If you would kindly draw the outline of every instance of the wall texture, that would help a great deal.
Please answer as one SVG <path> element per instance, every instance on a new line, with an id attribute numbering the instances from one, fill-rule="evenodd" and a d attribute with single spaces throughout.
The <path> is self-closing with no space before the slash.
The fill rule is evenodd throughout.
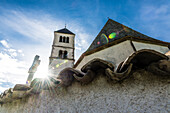
<path id="1" fill-rule="evenodd" d="M 110 62 L 114 65 L 116 69 L 118 65 L 133 53 L 135 52 L 132 47 L 130 43 L 130 40 L 126 40 L 126 41 L 120 43 L 104 49 L 102 50 L 89 55 L 85 56 L 84 57 L 81 62 L 80 62 L 76 68 L 76 69 L 80 70 L 82 67 L 83 66 L 92 59 L 97 58 L 99 58 Z M 164 54 L 169 51 L 168 47 L 157 45 L 144 43 L 133 41 L 134 46 L 137 51 L 143 49 L 149 49 L 154 50 L 156 51 Z"/>
<path id="2" fill-rule="evenodd" d="M 133 113 L 137 112 L 141 113 L 145 112 L 149 113 L 153 112 L 154 113 L 166 113 L 170 112 L 170 86 L 168 82 L 170 82 L 170 77 L 163 77 L 160 75 L 154 75 L 144 70 L 137 70 L 127 79 L 119 83 L 115 83 L 106 77 L 105 75 L 98 71 L 97 77 L 90 83 L 86 85 L 83 85 L 76 81 L 70 86 L 66 88 L 56 88 L 55 91 L 49 91 L 45 90 L 39 94 L 30 96 L 30 97 L 19 100 L 13 101 L 12 103 L 4 104 L 0 107 L 0 113 L 55 113 L 80 112 L 78 113 L 86 112 L 107 113 L 111 112 L 120 113 L 124 113 L 129 112 Z"/>
<path id="3" fill-rule="evenodd" d="M 116 67 L 130 55 L 134 52 L 134 51 L 131 45 L 130 46 L 130 41 L 128 40 L 126 41 L 125 41 L 116 45 L 112 46 L 100 51 L 94 53 L 84 57 L 82 61 L 80 63 L 76 68 L 76 69 L 80 70 L 82 67 L 83 66 L 92 59 L 96 58 L 100 58 L 101 59 L 106 60 L 113 63 L 115 67 Z"/>
<path id="4" fill-rule="evenodd" d="M 137 51 L 143 49 L 151 49 L 159 52 L 164 54 L 169 51 L 168 47 L 164 46 L 161 46 L 152 44 L 144 43 L 140 42 L 132 41 Z"/>

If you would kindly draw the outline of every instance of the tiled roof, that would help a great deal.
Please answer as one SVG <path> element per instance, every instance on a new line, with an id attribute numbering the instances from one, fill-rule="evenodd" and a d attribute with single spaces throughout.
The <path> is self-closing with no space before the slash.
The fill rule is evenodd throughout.
<path id="1" fill-rule="evenodd" d="M 71 31 L 66 28 L 62 28 L 64 29 L 61 29 L 57 31 L 54 32 L 60 33 L 71 34 L 75 35 L 75 34 L 71 32 Z"/>
<path id="2" fill-rule="evenodd" d="M 162 41 L 161 41 L 157 39 L 155 39 L 146 35 L 143 34 L 128 27 L 111 19 L 109 19 L 99 33 L 94 40 L 90 46 L 87 50 L 86 52 L 93 50 L 97 48 L 111 43 L 118 40 L 122 40 L 123 42 L 123 39 L 127 37 L 131 37 L 131 39 L 132 41 L 134 36 L 135 37 L 139 39 L 140 40 L 145 40 L 150 41 L 151 44 L 152 42 L 159 43 L 164 43 L 162 44 L 167 43 Z"/>

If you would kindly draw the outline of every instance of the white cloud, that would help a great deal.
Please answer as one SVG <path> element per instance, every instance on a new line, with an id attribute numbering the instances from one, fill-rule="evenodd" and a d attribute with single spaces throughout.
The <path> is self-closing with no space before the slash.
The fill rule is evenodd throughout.
<path id="1" fill-rule="evenodd" d="M 79 47 L 76 47 L 74 48 L 78 50 L 81 51 L 81 48 Z"/>
<path id="2" fill-rule="evenodd" d="M 25 73 L 25 70 L 26 66 L 25 62 L 21 61 L 18 61 L 18 59 L 12 57 L 5 53 L 2 53 L 1 51 L 0 56 L 0 65 L 1 63 L 0 68 L 1 69 L 0 72 L 1 74 L 8 73 L 14 74 L 17 75 L 17 74 L 20 75 L 21 73 Z M 4 75 L 4 77 L 8 77 L 6 76 Z"/>
<path id="3" fill-rule="evenodd" d="M 15 52 L 11 53 L 12 58 L 13 57 L 16 57 L 18 55 L 16 54 L 18 53 Z"/>
<path id="4" fill-rule="evenodd" d="M 10 56 L 15 57 L 18 55 L 16 50 L 12 48 L 11 48 L 7 50 L 9 52 Z"/>
<path id="5" fill-rule="evenodd" d="M 163 20 L 161 21 L 167 20 L 165 21 L 170 20 L 170 8 L 168 4 L 165 5 L 155 6 L 150 5 L 152 6 L 150 6 L 146 5 L 148 6 L 143 6 L 140 11 L 141 13 L 141 18 L 147 21 L 152 20 L 152 21 L 155 20 Z"/>
<path id="6" fill-rule="evenodd" d="M 20 53 L 24 52 L 22 50 L 18 50 L 19 54 Z"/>
<path id="7" fill-rule="evenodd" d="M 0 82 L 6 82 L 4 79 L 0 78 Z"/>
<path id="8" fill-rule="evenodd" d="M 16 52 L 16 50 L 14 49 L 8 49 L 9 52 Z"/>
<path id="9" fill-rule="evenodd" d="M 27 38 L 32 38 L 39 41 L 43 41 L 46 40 L 47 42 L 48 38 L 46 38 L 52 36 L 49 34 L 50 30 L 44 26 L 42 25 L 44 24 L 40 22 L 42 21 L 38 21 L 33 18 L 30 18 L 25 15 L 22 13 L 14 11 L 12 11 L 10 15 L 5 15 L 1 17 L 1 18 L 6 25 L 16 32 L 17 32 L 23 35 L 29 37 Z"/>
<path id="10" fill-rule="evenodd" d="M 7 89 L 9 88 L 5 88 L 0 86 L 0 92 L 2 92 L 6 90 Z"/>
<path id="11" fill-rule="evenodd" d="M 25 78 L 27 74 L 27 67 L 25 62 L 23 61 L 17 61 L 19 60 L 15 58 L 10 56 L 6 53 L 4 53 L 0 52 L 0 77 L 1 77 L 0 79 L 0 83 L 4 83 L 2 84 L 0 84 L 0 92 L 5 89 L 10 87 L 14 87 L 12 86 L 11 85 L 11 84 L 24 83 L 25 83 Z M 8 84 L 4 86 L 5 83 Z M 3 84 L 3 88 L 2 86 Z"/>
<path id="12" fill-rule="evenodd" d="M 9 48 L 9 46 L 6 40 L 1 40 L 0 42 L 4 47 Z"/>

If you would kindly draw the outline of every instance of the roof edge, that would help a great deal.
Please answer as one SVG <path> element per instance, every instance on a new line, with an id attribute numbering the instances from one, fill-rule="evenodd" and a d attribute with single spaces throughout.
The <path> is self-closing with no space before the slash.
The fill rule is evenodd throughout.
<path id="1" fill-rule="evenodd" d="M 71 33 L 63 33 L 56 31 L 54 31 L 54 33 L 58 33 L 65 34 L 76 35 L 74 33 L 70 34 Z"/>
<path id="2" fill-rule="evenodd" d="M 133 29 L 126 25 L 124 25 L 114 20 L 109 18 L 106 23 L 102 28 L 95 38 L 94 39 L 92 43 L 90 45 L 86 51 L 92 51 L 90 49 L 92 44 L 94 43 L 97 37 L 101 34 L 103 29 L 105 29 L 105 28 L 108 24 L 109 22 L 113 22 L 120 25 L 125 27 L 138 34 L 140 34 L 149 38 L 146 39 L 149 39 L 153 41 L 159 41 L 164 42 L 158 39 L 152 38 L 152 37 L 138 31 Z M 125 37 L 127 36 L 131 36 L 129 35 L 125 35 Z M 131 37 L 135 37 L 137 36 L 133 36 Z M 123 36 L 122 38 L 124 38 Z M 93 49 L 95 49 L 94 47 Z M 139 36 L 139 38 L 140 38 L 140 37 Z"/>
<path id="3" fill-rule="evenodd" d="M 127 40 L 135 41 L 140 42 L 152 44 L 163 46 L 169 47 L 167 46 L 170 45 L 170 43 L 168 42 L 166 42 L 158 40 L 147 39 L 143 39 L 139 37 L 128 36 L 124 36 L 126 37 L 121 38 L 109 43 L 94 49 L 89 51 L 84 52 L 79 58 L 75 64 L 74 67 L 75 69 L 81 61 L 82 61 L 84 57 L 94 53 L 105 49 L 114 45 L 118 44 Z"/>
<path id="4" fill-rule="evenodd" d="M 64 29 L 61 29 L 53 32 L 56 33 L 54 32 L 58 33 L 62 33 L 66 34 L 75 35 L 75 34 L 66 28 L 62 28 Z"/>

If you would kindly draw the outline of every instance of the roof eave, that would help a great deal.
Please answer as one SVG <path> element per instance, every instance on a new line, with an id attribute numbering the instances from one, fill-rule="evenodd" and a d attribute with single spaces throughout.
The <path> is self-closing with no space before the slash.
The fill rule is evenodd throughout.
<path id="1" fill-rule="evenodd" d="M 86 56 L 92 54 L 99 51 L 103 50 L 107 48 L 115 45 L 125 41 L 128 40 L 141 42 L 146 43 L 158 45 L 163 46 L 169 47 L 167 46 L 170 45 L 170 43 L 168 42 L 166 42 L 154 39 L 155 40 L 151 39 L 146 39 L 138 37 L 128 36 L 124 36 L 126 37 L 121 38 L 109 43 L 99 47 L 92 50 L 87 51 L 83 53 L 77 61 L 74 66 L 75 69 L 83 59 L 85 55 Z"/>
<path id="2" fill-rule="evenodd" d="M 56 31 L 53 32 L 56 33 L 60 33 L 65 34 L 76 35 L 73 33 L 64 33 Z"/>

